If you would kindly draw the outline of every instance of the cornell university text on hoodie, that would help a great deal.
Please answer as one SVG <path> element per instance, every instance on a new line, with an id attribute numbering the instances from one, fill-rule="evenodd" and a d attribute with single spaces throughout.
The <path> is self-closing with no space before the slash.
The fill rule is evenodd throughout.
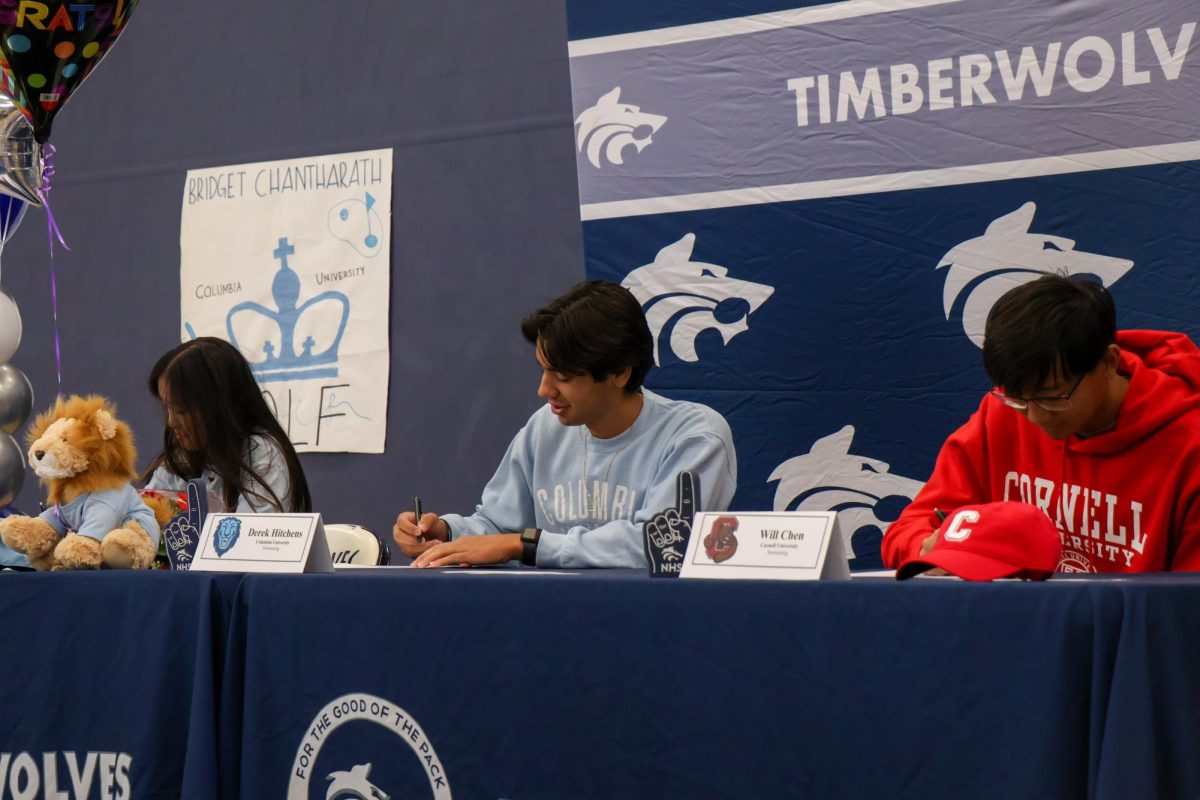
<path id="1" fill-rule="evenodd" d="M 948 513 L 965 504 L 1005 500 L 1023 501 L 1041 508 L 1058 527 L 1064 548 L 1060 572 L 1138 572 L 1200 569 L 1200 351 L 1185 334 L 1153 331 L 1120 331 L 1116 341 L 1122 352 L 1117 372 L 1130 379 L 1114 428 L 1090 437 L 1056 441 L 990 394 L 985 395 L 976 413 L 944 443 L 931 478 L 912 503 L 887 530 L 882 545 L 883 562 L 892 568 L 919 553 L 922 542 L 937 526 L 935 508 Z"/>

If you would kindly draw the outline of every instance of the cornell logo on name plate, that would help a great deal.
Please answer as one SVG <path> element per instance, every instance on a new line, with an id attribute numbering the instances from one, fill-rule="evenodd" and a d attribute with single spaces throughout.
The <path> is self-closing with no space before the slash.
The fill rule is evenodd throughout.
<path id="1" fill-rule="evenodd" d="M 709 533 L 705 537 L 702 542 L 708 559 L 719 564 L 733 557 L 739 544 L 736 535 L 738 520 L 732 516 L 720 516 L 714 520 Z"/>
<path id="2" fill-rule="evenodd" d="M 383 698 L 363 693 L 350 693 L 336 698 L 318 711 L 300 740 L 289 780 L 287 800 L 309 800 L 314 797 L 329 800 L 400 800 L 400 796 L 386 786 L 383 778 L 372 779 L 373 765 L 395 765 L 403 756 L 404 748 L 380 752 L 364 753 L 340 769 L 315 769 L 321 749 L 331 736 L 347 723 L 359 721 L 373 723 L 393 733 L 412 752 L 429 782 L 430 796 L 436 800 L 453 800 L 445 769 L 424 731 L 406 710 Z"/>

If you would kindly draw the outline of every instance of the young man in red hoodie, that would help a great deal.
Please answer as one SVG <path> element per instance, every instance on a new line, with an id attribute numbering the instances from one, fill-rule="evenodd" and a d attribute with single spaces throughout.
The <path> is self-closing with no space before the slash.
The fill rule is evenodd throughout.
<path id="1" fill-rule="evenodd" d="M 1062 572 L 1130 572 L 1200 570 L 1200 351 L 1184 334 L 1153 331 L 1116 331 L 1114 301 L 1101 285 L 1051 274 L 1007 292 L 987 318 L 983 351 L 984 366 L 995 388 L 985 396 L 975 414 L 944 443 L 929 481 L 884 536 L 882 550 L 884 563 L 892 568 L 932 549 L 941 517 L 966 504 L 1011 500 L 1036 505 L 1056 524 L 1063 541 Z"/>

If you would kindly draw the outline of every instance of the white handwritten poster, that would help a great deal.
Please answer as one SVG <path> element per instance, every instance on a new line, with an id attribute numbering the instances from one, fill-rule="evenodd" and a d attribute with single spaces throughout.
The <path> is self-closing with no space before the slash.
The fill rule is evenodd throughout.
<path id="1" fill-rule="evenodd" d="M 233 343 L 247 359 L 266 399 L 298 451 L 378 453 L 384 451 L 389 367 L 388 313 L 389 309 L 392 153 L 389 149 L 188 171 L 184 192 L 181 229 L 181 323 L 183 340 L 212 335 Z"/>

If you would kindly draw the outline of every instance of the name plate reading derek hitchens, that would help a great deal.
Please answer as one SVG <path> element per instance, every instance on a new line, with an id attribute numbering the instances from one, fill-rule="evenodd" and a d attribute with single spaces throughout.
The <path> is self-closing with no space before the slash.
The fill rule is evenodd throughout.
<path id="1" fill-rule="evenodd" d="M 236 514 L 210 513 L 206 520 L 198 541 L 196 555 L 191 570 L 196 571 L 284 573 L 332 572 L 333 568 L 320 514 Z"/>
<path id="2" fill-rule="evenodd" d="M 849 579 L 849 567 L 835 512 L 703 512 L 695 516 L 680 578 L 695 578 L 793 580 Z"/>

